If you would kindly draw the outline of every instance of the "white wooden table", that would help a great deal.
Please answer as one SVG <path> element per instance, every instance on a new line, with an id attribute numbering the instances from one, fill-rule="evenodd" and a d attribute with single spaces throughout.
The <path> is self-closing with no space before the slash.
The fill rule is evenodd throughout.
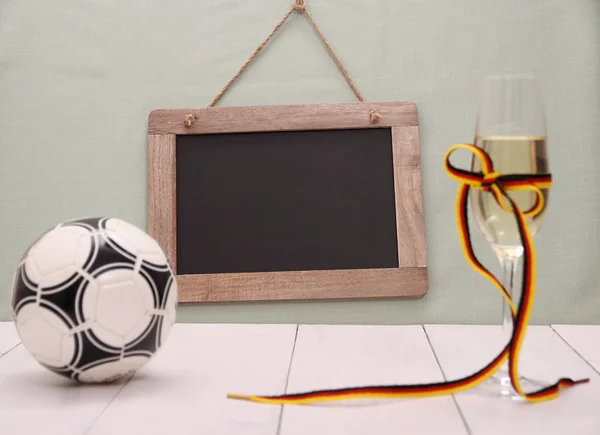
<path id="1" fill-rule="evenodd" d="M 563 392 L 557 400 L 536 404 L 522 403 L 466 392 L 452 396 L 416 399 L 332 402 L 328 404 L 293 406 L 268 405 L 227 399 L 226 393 L 269 394 L 370 384 L 438 381 L 470 374 L 497 353 L 499 327 L 442 325 L 408 326 L 232 325 L 177 324 L 165 346 L 151 362 L 130 379 L 113 385 L 85 386 L 74 384 L 43 369 L 25 352 L 11 323 L 0 323 L 0 434 L 89 435 L 108 434 L 214 435 L 223 434 L 283 435 L 352 434 L 382 435 L 387 434 L 559 434 L 600 435 L 600 326 L 531 326 L 528 332 L 521 358 L 521 369 L 540 379 L 554 382 L 560 376 L 589 377 L 591 382 Z"/>

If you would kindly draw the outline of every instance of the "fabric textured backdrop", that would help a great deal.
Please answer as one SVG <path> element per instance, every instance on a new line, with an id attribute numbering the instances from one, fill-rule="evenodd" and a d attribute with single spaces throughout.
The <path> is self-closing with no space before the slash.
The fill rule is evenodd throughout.
<path id="1" fill-rule="evenodd" d="M 536 240 L 539 251 L 539 288 L 532 323 L 597 323 L 600 319 L 599 275 L 600 226 L 600 53 L 600 0 L 457 0 L 434 2 L 411 0 L 308 0 L 307 6 L 368 100 L 409 100 L 418 104 L 430 283 L 428 294 L 419 300 L 328 302 L 245 303 L 180 307 L 178 320 L 202 322 L 412 323 L 500 323 L 500 297 L 495 288 L 466 264 L 458 243 L 453 210 L 457 185 L 443 172 L 443 154 L 454 143 L 472 140 L 479 84 L 486 74 L 505 72 L 536 73 L 542 80 L 548 109 L 550 165 L 555 178 L 548 217 Z M 116 215 L 146 229 L 146 151 L 147 117 L 152 108 L 205 107 L 289 8 L 291 0 L 119 1 L 64 0 L 58 5 L 52 2 L 0 0 L 0 319 L 8 319 L 11 276 L 22 253 L 42 231 L 68 218 L 91 215 Z M 296 13 L 221 101 L 220 105 L 292 104 L 354 101 L 354 96 L 307 21 Z M 496 260 L 479 234 L 475 246 L 483 261 L 497 271 Z"/>

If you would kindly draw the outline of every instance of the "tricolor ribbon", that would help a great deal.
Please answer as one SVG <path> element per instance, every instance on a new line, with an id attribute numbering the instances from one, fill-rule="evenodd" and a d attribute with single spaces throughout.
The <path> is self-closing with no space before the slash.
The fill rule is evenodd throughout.
<path id="1" fill-rule="evenodd" d="M 253 396 L 229 394 L 229 398 L 272 404 L 307 404 L 321 402 L 365 398 L 403 398 L 437 396 L 456 393 L 470 389 L 480 384 L 493 375 L 508 357 L 509 363 L 509 374 L 513 388 L 518 394 L 529 402 L 539 402 L 556 398 L 561 389 L 588 382 L 589 379 L 573 380 L 569 378 L 562 378 L 552 385 L 532 392 L 525 392 L 520 384 L 518 371 L 519 357 L 534 302 L 536 285 L 536 256 L 534 244 L 526 222 L 527 216 L 534 216 L 544 208 L 544 198 L 540 189 L 548 189 L 551 185 L 552 179 L 551 174 L 502 174 L 495 172 L 489 155 L 482 149 L 469 144 L 458 144 L 449 149 L 445 157 L 445 169 L 451 177 L 460 183 L 456 203 L 456 218 L 460 241 L 466 259 L 475 270 L 488 279 L 498 288 L 510 307 L 514 326 L 509 341 L 498 355 L 484 367 L 469 376 L 444 382 L 400 385 L 380 385 L 309 391 L 290 394 L 263 396 Z M 517 309 L 506 290 L 497 278 L 480 263 L 473 250 L 467 218 L 468 200 L 468 193 L 471 188 L 480 189 L 493 194 L 499 205 L 506 211 L 514 215 L 518 227 L 523 248 L 523 266 L 522 295 Z M 460 147 L 472 151 L 481 162 L 482 171 L 476 173 L 454 167 L 450 162 L 450 155 Z M 536 193 L 537 198 L 531 210 L 522 211 L 506 192 L 511 190 L 529 190 Z"/>

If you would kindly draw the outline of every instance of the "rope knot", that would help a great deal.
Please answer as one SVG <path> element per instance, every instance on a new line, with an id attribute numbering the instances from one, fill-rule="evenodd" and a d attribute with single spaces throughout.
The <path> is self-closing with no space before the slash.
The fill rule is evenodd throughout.
<path id="1" fill-rule="evenodd" d="M 305 0 L 294 0 L 293 7 L 297 12 L 301 12 L 302 14 L 305 10 L 306 6 Z"/>
<path id="2" fill-rule="evenodd" d="M 376 123 L 380 120 L 381 116 L 379 112 L 375 109 L 371 109 L 369 113 L 370 115 L 370 122 L 372 123 Z"/>
<path id="3" fill-rule="evenodd" d="M 190 127 L 196 120 L 195 116 L 191 114 L 187 114 L 184 119 L 184 124 L 187 126 L 185 127 Z"/>
<path id="4" fill-rule="evenodd" d="M 490 186 L 496 183 L 501 175 L 499 172 L 492 172 L 484 174 L 482 181 L 482 187 L 484 191 L 485 191 L 489 190 Z"/>

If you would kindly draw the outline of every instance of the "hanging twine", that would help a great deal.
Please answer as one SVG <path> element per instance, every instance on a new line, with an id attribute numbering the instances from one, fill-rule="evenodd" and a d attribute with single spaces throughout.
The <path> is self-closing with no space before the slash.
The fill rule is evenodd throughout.
<path id="1" fill-rule="evenodd" d="M 293 5 L 265 39 L 261 43 L 231 79 L 215 97 L 209 104 L 208 107 L 214 106 L 259 53 L 290 16 L 295 12 L 302 14 L 306 17 L 334 60 L 336 64 L 359 101 L 363 102 L 364 98 L 351 78 L 349 73 L 342 63 L 330 44 L 320 30 L 312 16 L 307 10 L 305 0 L 294 0 Z M 375 124 L 379 119 L 379 113 L 370 113 L 370 121 Z"/>

